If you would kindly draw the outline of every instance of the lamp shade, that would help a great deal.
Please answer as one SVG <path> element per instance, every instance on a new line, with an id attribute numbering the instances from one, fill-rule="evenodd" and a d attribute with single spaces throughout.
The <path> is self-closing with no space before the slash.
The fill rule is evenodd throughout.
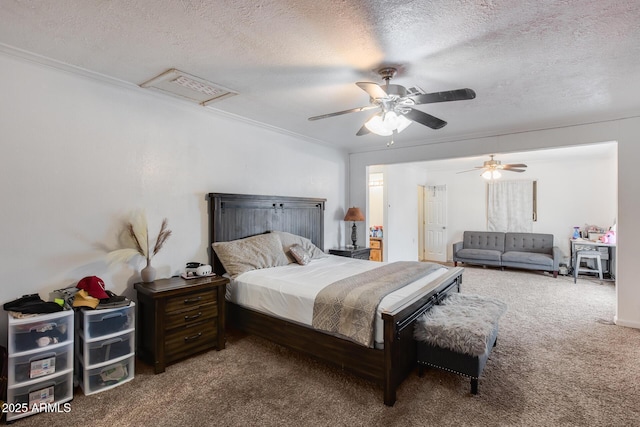
<path id="1" fill-rule="evenodd" d="M 366 219 L 360 209 L 356 207 L 351 207 L 353 208 L 349 208 L 344 218 L 345 221 L 363 221 Z"/>

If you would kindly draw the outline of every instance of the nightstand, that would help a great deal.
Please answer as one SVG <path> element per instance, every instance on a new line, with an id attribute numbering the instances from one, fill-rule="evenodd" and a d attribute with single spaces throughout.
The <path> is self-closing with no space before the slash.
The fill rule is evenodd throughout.
<path id="1" fill-rule="evenodd" d="M 383 262 L 383 242 L 382 238 L 378 238 L 370 237 L 370 247 L 371 251 L 370 256 L 370 260 L 374 261 Z"/>
<path id="2" fill-rule="evenodd" d="M 370 254 L 370 248 L 364 247 L 359 247 L 355 248 L 351 246 L 346 247 L 342 247 L 329 250 L 329 254 L 365 260 L 369 260 Z"/>
<path id="3" fill-rule="evenodd" d="M 220 350 L 225 349 L 225 291 L 228 279 L 217 276 L 212 276 L 186 280 L 180 277 L 158 280 L 148 283 L 136 283 L 134 286 L 137 291 L 138 305 L 138 336 L 137 340 L 138 356 L 143 360 L 153 365 L 155 374 L 164 372 L 166 365 L 213 348 Z"/>

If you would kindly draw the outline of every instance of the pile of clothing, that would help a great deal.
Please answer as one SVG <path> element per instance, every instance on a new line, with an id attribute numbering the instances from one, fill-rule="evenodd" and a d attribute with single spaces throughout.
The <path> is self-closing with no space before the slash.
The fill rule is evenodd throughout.
<path id="1" fill-rule="evenodd" d="M 105 285 L 103 280 L 96 276 L 89 276 L 80 280 L 76 287 L 78 290 L 73 299 L 72 306 L 77 308 L 82 307 L 86 307 L 94 309 L 106 309 L 124 307 L 130 305 L 130 300 L 123 296 L 117 295 L 110 291 L 105 289 Z"/>
<path id="2" fill-rule="evenodd" d="M 72 287 L 55 291 L 53 292 L 58 296 L 52 301 L 45 301 L 37 294 L 33 294 L 25 295 L 13 301 L 4 304 L 3 308 L 7 311 L 15 318 L 22 318 L 57 312 L 67 309 L 71 306 L 75 308 L 86 307 L 94 309 L 106 309 L 124 307 L 130 305 L 131 301 L 124 296 L 117 295 L 110 291 L 105 289 L 104 281 L 96 276 L 89 276 L 80 280 L 76 287 Z"/>
<path id="3" fill-rule="evenodd" d="M 53 302 L 46 302 L 37 294 L 28 294 L 30 295 L 25 295 L 13 301 L 4 304 L 3 306 L 4 310 L 8 311 L 13 317 L 18 318 L 35 316 L 39 314 L 47 314 L 62 311 L 64 308 L 64 301 L 61 300 Z"/>

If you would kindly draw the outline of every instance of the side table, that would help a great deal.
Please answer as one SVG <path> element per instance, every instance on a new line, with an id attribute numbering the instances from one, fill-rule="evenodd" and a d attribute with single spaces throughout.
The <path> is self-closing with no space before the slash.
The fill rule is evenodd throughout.
<path id="1" fill-rule="evenodd" d="M 365 260 L 369 260 L 370 256 L 370 248 L 366 247 L 361 247 L 359 246 L 355 248 L 351 246 L 346 246 L 348 247 L 344 247 L 329 249 L 329 254 L 347 257 L 361 259 Z"/>
<path id="2" fill-rule="evenodd" d="M 153 365 L 155 374 L 164 372 L 166 365 L 213 348 L 220 350 L 225 349 L 225 292 L 228 279 L 217 275 L 187 280 L 177 276 L 148 283 L 136 283 L 133 287 L 137 290 L 138 306 L 138 335 L 137 339 L 138 355 L 141 359 Z"/>

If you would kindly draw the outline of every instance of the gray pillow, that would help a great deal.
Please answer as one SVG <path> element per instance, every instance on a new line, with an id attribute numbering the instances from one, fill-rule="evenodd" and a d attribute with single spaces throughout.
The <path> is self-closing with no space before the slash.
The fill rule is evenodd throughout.
<path id="1" fill-rule="evenodd" d="M 269 233 L 227 242 L 217 242 L 212 244 L 214 250 L 228 274 L 233 278 L 245 272 L 258 269 L 287 265 L 289 261 L 283 250 L 281 240 L 277 234 Z"/>
<path id="2" fill-rule="evenodd" d="M 308 239 L 291 233 L 279 231 L 272 231 L 270 234 L 278 235 L 282 243 L 282 248 L 290 263 L 298 262 L 290 253 L 291 247 L 296 244 L 302 246 L 310 255 L 312 259 L 323 258 L 328 256 Z"/>

